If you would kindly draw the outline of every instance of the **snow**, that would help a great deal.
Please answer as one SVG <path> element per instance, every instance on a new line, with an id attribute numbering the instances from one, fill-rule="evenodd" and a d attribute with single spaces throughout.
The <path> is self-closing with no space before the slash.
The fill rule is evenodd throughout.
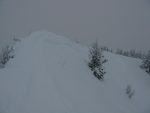
<path id="1" fill-rule="evenodd" d="M 64 37 L 58 36 L 54 34 L 47 31 L 39 31 L 33 33 L 28 37 L 21 40 L 21 42 L 17 42 L 15 46 L 15 58 L 9 61 L 4 69 L 0 69 L 0 112 L 5 113 L 101 113 L 150 113 L 150 87 L 150 76 L 145 72 L 139 68 L 141 61 L 137 59 L 131 58 L 126 57 L 105 52 L 104 55 L 108 60 L 105 66 L 106 73 L 104 77 L 104 81 L 100 81 L 93 76 L 87 65 L 88 61 L 88 48 L 80 45 Z M 129 99 L 126 93 L 126 88 L 129 84 L 135 91 L 135 93 L 131 99 Z"/>

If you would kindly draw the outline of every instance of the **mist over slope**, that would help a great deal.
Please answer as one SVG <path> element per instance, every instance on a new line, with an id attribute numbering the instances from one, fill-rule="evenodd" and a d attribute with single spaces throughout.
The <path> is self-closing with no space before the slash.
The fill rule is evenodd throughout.
<path id="1" fill-rule="evenodd" d="M 105 52 L 104 54 L 108 61 L 105 65 L 106 73 L 104 77 L 104 81 L 100 81 L 92 75 L 92 73 L 87 65 L 88 61 L 88 48 L 80 45 L 64 37 L 58 36 L 52 33 L 45 31 L 33 32 L 29 37 L 28 37 L 16 43 L 15 47 L 15 57 L 9 61 L 4 69 L 0 69 L 0 112 L 9 113 L 49 113 L 47 112 L 56 113 L 100 113 L 98 112 L 107 113 L 150 113 L 150 87 L 150 77 L 144 71 L 139 68 L 141 61 L 136 59 L 121 56 Z M 135 91 L 135 93 L 131 99 L 129 99 L 126 93 L 126 88 L 129 84 Z"/>

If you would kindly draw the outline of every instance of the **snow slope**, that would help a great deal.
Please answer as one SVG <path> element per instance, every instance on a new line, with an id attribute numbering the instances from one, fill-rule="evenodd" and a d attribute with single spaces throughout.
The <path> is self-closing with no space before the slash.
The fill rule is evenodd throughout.
<path id="1" fill-rule="evenodd" d="M 106 73 L 104 81 L 100 81 L 93 76 L 91 72 L 87 66 L 88 58 L 88 48 L 75 43 L 68 39 L 64 37 L 58 36 L 52 33 L 45 31 L 38 32 L 32 33 L 29 37 L 24 39 L 20 42 L 16 43 L 15 48 L 15 58 L 9 61 L 4 69 L 0 69 L 0 112 L 3 113 L 149 113 L 150 111 L 150 87 L 150 77 L 142 70 L 139 67 L 141 61 L 136 59 L 120 56 L 109 53 L 103 53 L 108 60 L 108 61 L 105 65 Z M 135 91 L 134 95 L 130 100 L 125 92 L 127 85 L 131 85 L 131 86 Z"/>

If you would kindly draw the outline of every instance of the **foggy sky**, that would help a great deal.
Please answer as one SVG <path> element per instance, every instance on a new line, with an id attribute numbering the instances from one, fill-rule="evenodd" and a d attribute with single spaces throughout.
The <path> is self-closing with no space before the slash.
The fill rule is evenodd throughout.
<path id="1" fill-rule="evenodd" d="M 88 45 L 97 40 L 99 41 L 100 45 L 105 45 L 114 48 L 134 49 L 142 50 L 146 50 L 150 49 L 150 0 L 0 0 L 0 44 L 1 46 L 7 43 L 9 43 L 12 38 L 15 37 L 17 38 L 26 36 L 32 32 L 38 30 L 45 29 L 56 34 L 65 36 L 72 39 Z"/>

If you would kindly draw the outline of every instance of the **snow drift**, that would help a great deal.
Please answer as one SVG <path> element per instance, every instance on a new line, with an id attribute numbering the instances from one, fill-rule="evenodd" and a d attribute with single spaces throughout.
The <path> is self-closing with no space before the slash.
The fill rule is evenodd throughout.
<path id="1" fill-rule="evenodd" d="M 88 48 L 80 45 L 64 37 L 58 36 L 52 33 L 45 31 L 40 31 L 32 34 L 28 37 L 24 39 L 20 42 L 17 42 L 15 46 L 15 58 L 9 61 L 4 69 L 0 69 L 0 112 L 3 113 L 101 113 L 150 113 L 150 77 L 142 70 L 139 67 L 141 61 L 136 59 L 120 56 L 109 53 L 103 53 L 108 60 L 109 61 L 105 64 L 106 74 L 104 77 L 104 81 L 100 81 L 92 75 L 92 73 L 87 65 L 88 61 Z M 129 84 L 135 91 L 135 93 L 131 99 L 129 99 L 126 93 L 126 88 Z"/>

